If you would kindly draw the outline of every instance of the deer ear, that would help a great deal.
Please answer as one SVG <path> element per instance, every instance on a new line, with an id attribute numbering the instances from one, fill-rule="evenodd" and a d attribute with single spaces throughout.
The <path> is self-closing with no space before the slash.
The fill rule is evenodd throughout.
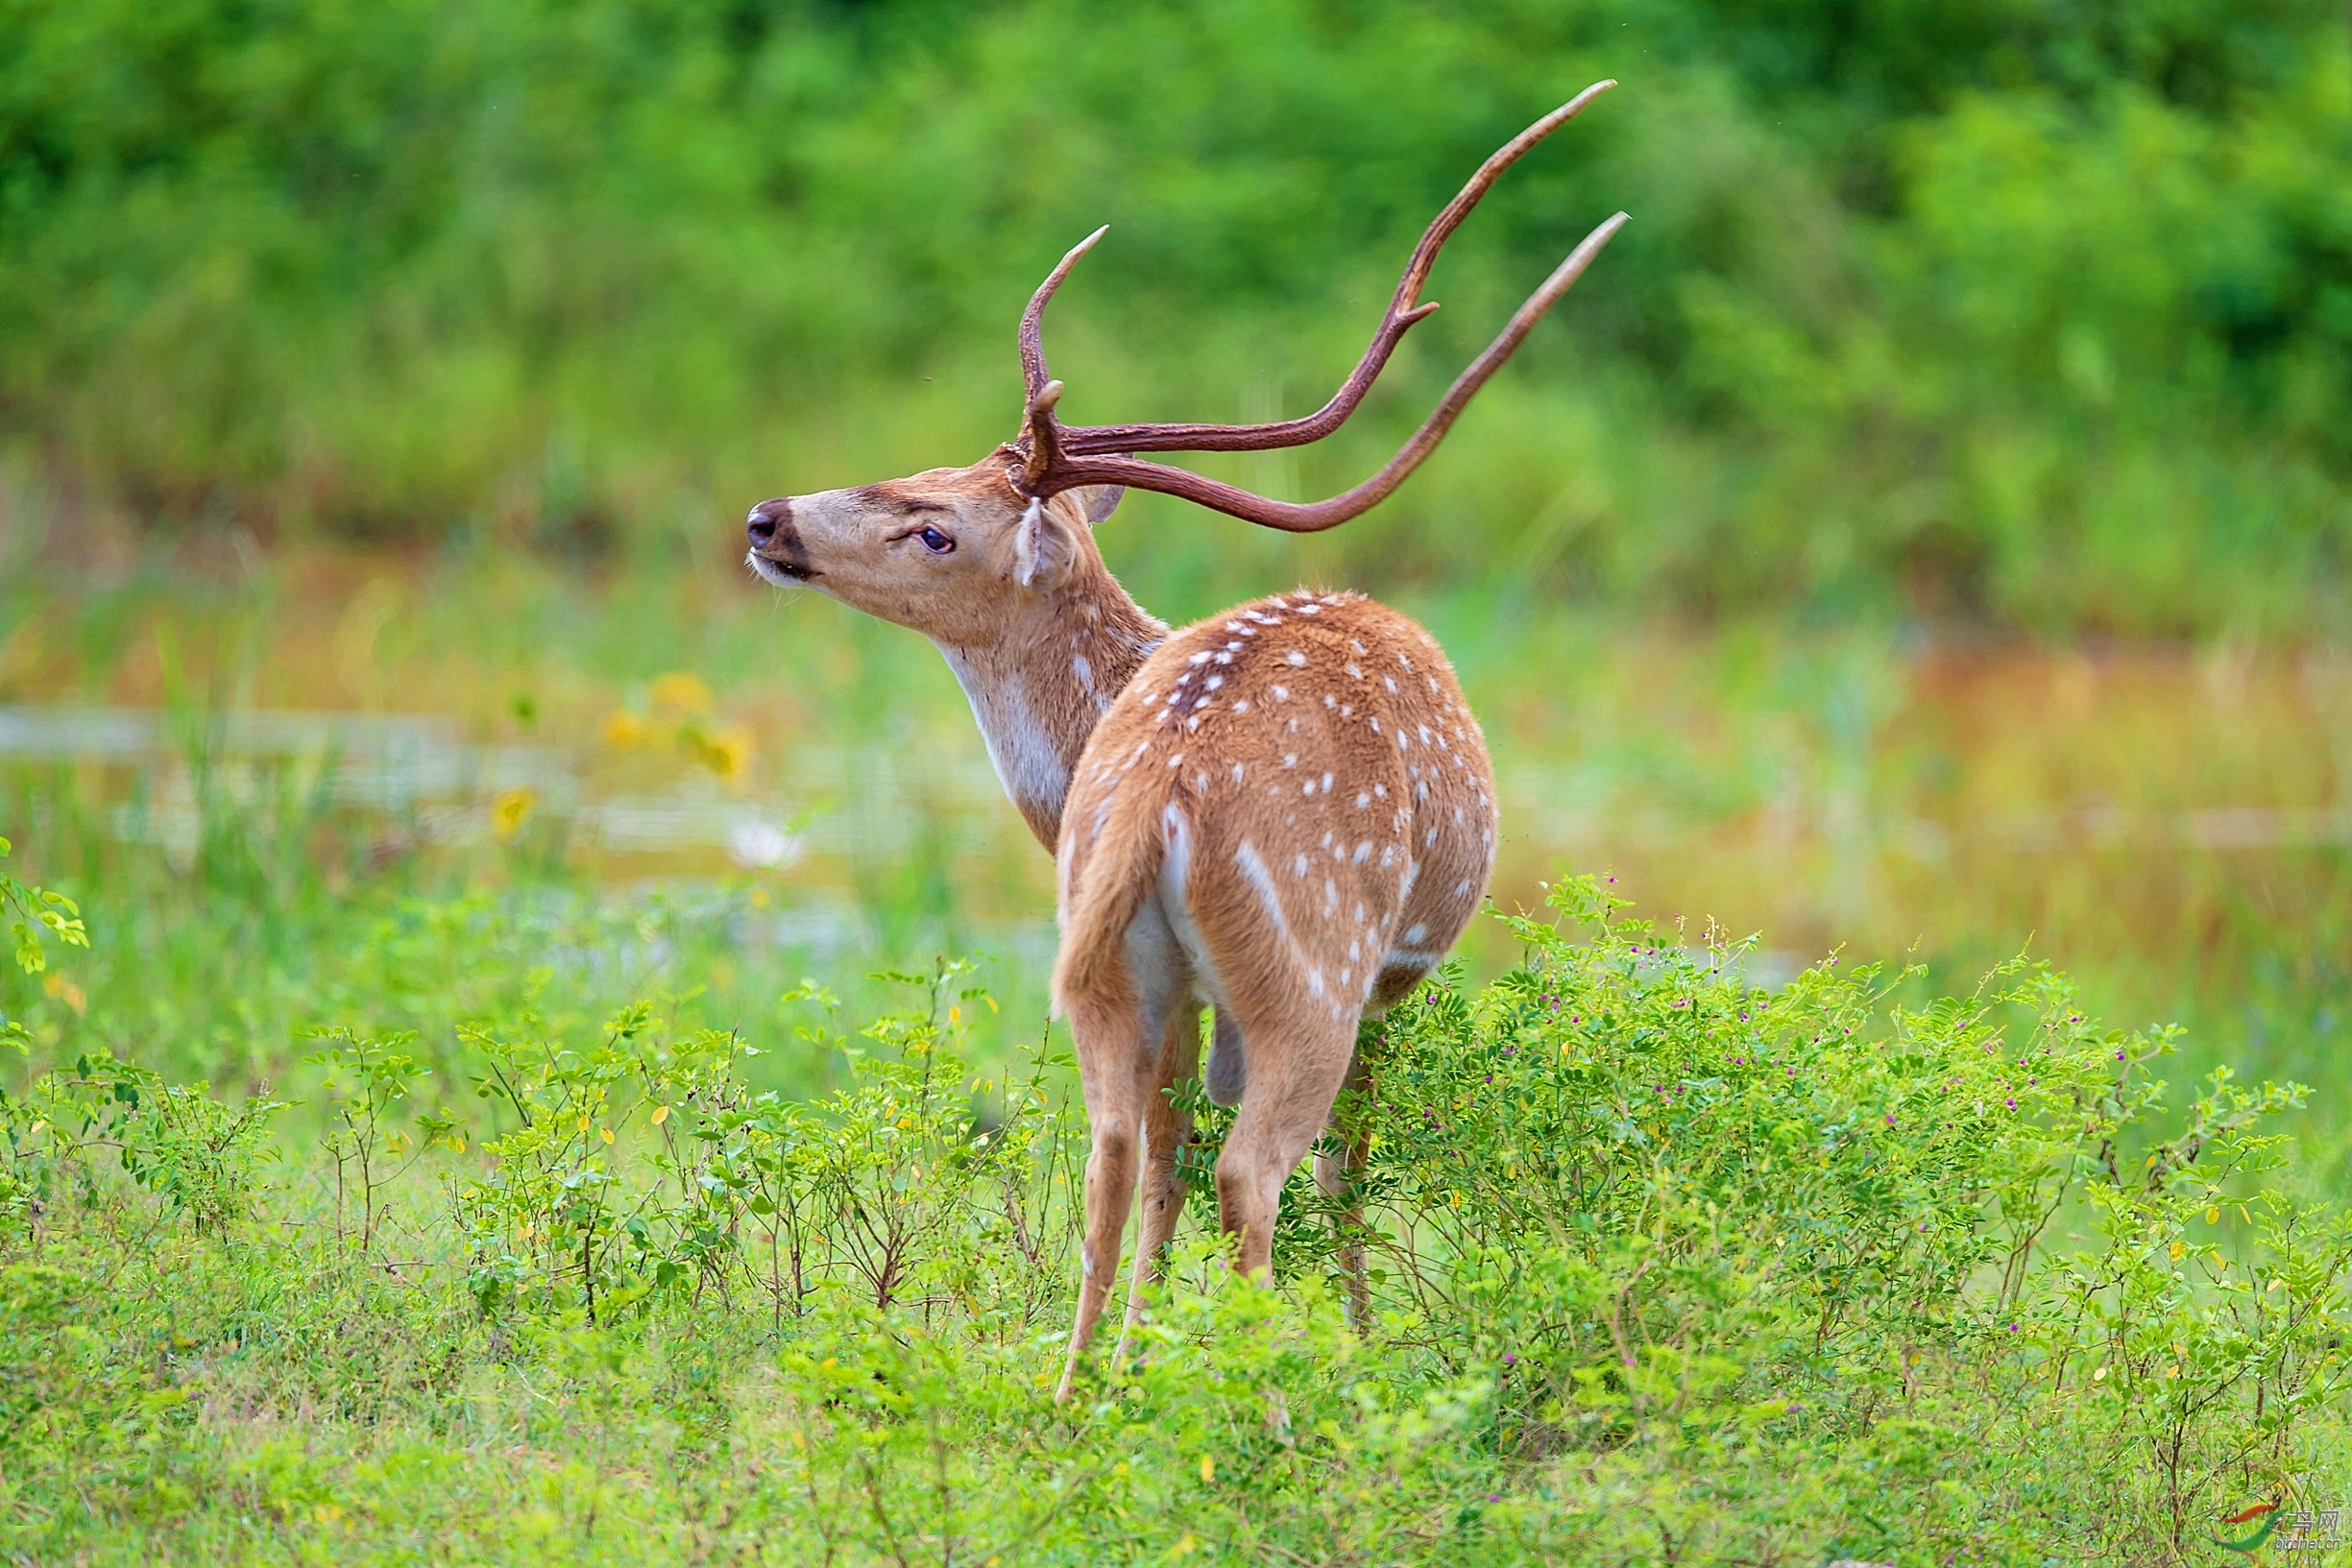
<path id="1" fill-rule="evenodd" d="M 1125 486 L 1104 486 L 1080 487 L 1074 494 L 1080 503 L 1081 509 L 1089 525 L 1096 525 L 1108 519 L 1120 504 L 1125 493 Z"/>
<path id="2" fill-rule="evenodd" d="M 1031 498 L 1017 526 L 1015 544 L 1015 576 L 1022 588 L 1048 591 L 1058 587 L 1068 578 L 1079 553 L 1079 542 L 1066 511 Z"/>

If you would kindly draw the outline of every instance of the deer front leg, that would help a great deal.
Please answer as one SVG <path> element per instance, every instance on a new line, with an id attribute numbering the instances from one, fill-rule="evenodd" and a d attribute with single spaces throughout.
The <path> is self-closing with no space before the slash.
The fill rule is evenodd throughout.
<path id="1" fill-rule="evenodd" d="M 1371 1078 L 1359 1047 L 1350 1063 L 1342 1096 L 1336 1102 L 1327 1130 L 1339 1145 L 1337 1154 L 1318 1150 L 1315 1161 L 1315 1178 L 1324 1194 L 1342 1205 L 1334 1222 L 1339 1241 L 1338 1257 L 1346 1285 L 1346 1308 L 1347 1324 L 1361 1334 L 1369 1323 L 1369 1291 L 1364 1242 L 1364 1205 L 1360 1179 L 1369 1160 L 1371 1116 L 1364 1099 L 1371 1091 Z"/>
<path id="2" fill-rule="evenodd" d="M 1140 1323 L 1148 1291 L 1159 1284 L 1165 1270 L 1166 1251 L 1179 1220 L 1186 1194 L 1176 1167 L 1183 1146 L 1191 1135 L 1194 1119 L 1175 1106 L 1170 1091 L 1198 1072 L 1200 1018 L 1198 1010 L 1184 1006 L 1173 1012 L 1163 1038 L 1153 1088 L 1145 1104 L 1143 1122 L 1143 1170 L 1139 1200 L 1138 1238 L 1125 1321 L 1113 1364 L 1124 1363 Z"/>

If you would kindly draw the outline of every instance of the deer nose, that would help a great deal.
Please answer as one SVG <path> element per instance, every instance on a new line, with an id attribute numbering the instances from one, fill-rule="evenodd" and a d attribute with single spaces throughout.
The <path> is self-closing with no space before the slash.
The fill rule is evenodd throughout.
<path id="1" fill-rule="evenodd" d="M 763 502 L 753 508 L 748 515 L 746 532 L 750 544 L 755 548 L 764 547 L 772 542 L 781 523 L 789 519 L 790 506 L 789 497 L 777 497 Z"/>

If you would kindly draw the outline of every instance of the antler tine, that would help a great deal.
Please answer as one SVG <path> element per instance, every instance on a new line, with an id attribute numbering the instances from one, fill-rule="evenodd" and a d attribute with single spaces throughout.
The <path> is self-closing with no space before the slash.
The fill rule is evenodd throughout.
<path id="1" fill-rule="evenodd" d="M 1352 416 L 1408 329 L 1439 307 L 1435 302 L 1421 303 L 1418 297 L 1444 244 L 1504 171 L 1616 83 L 1604 79 L 1528 127 L 1491 157 L 1432 222 L 1415 249 L 1370 346 L 1341 388 L 1321 409 L 1301 419 L 1255 424 L 1152 423 L 1063 428 L 1057 433 L 1064 451 L 1074 455 L 1109 452 L 1257 450 L 1309 444 L 1327 436 Z M 1082 244 L 1043 286 L 1023 322 L 1023 351 L 1032 398 L 1044 379 L 1042 355 L 1035 353 L 1035 318 L 1073 259 L 1086 248 Z"/>
<path id="2" fill-rule="evenodd" d="M 1275 501 L 1180 469 L 1125 456 L 1068 457 L 1052 465 L 1050 472 L 1031 475 L 1027 494 L 1039 496 L 1084 485 L 1116 485 L 1172 495 L 1259 524 L 1290 532 L 1320 532 L 1357 517 L 1392 494 L 1442 440 L 1465 406 L 1630 218 L 1620 211 L 1593 229 L 1523 304 L 1493 342 L 1459 377 L 1409 442 L 1376 474 L 1338 495 L 1312 505 Z M 1077 431 L 1059 431 L 1065 443 Z"/>
<path id="3" fill-rule="evenodd" d="M 1047 304 L 1079 259 L 1108 231 L 1105 224 L 1069 250 L 1033 294 L 1021 318 L 1018 332 L 1018 345 L 1024 371 L 1027 401 L 1031 409 L 1050 382 L 1041 342 L 1041 319 Z"/>

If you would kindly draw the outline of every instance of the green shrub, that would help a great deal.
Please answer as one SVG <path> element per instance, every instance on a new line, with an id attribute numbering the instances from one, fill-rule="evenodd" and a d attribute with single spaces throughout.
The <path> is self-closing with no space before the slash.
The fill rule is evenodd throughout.
<path id="1" fill-rule="evenodd" d="M 1372 1137 L 1361 1236 L 1302 1174 L 1290 1190 L 1275 1289 L 1235 1281 L 1198 1205 L 1128 1363 L 1095 1357 L 1070 1407 L 1048 1399 L 1069 1316 L 1082 1131 L 1063 1059 L 1040 1049 L 1003 1077 L 962 1059 L 973 1010 L 991 1005 L 958 963 L 891 977 L 913 1001 L 848 1034 L 822 987 L 795 992 L 810 1041 L 848 1058 L 845 1087 L 810 1102 L 753 1086 L 742 1035 L 675 1026 L 644 1002 L 575 1046 L 521 1007 L 472 1035 L 480 1114 L 427 1108 L 406 1043 L 338 1032 L 324 1054 L 335 1142 L 309 1158 L 266 1164 L 252 1140 L 273 1101 L 237 1109 L 104 1060 L 47 1074 L 7 1104 L 11 1190 L 31 1194 L 0 1241 L 0 1322 L 11 1358 L 0 1535 L 28 1554 L 400 1556 L 422 1537 L 478 1560 L 638 1560 L 654 1552 L 839 1561 L 1365 1560 L 2194 1560 L 2252 1501 L 2324 1507 L 2348 1446 L 2342 1341 L 2352 1323 L 2352 1219 L 2302 1196 L 2271 1120 L 2302 1092 L 2215 1077 L 2174 1115 L 2154 1073 L 2175 1040 L 2094 1024 L 2058 976 L 2018 961 L 1968 998 L 1903 1005 L 1903 977 L 1828 960 L 1775 990 L 1742 978 L 1748 950 L 1633 924 L 1589 878 L 1554 890 L 1565 927 L 1514 920 L 1525 962 L 1476 993 L 1435 981 L 1363 1034 L 1373 1077 L 1341 1111 Z M 1372 1259 L 1370 1320 L 1346 1326 L 1336 1260 L 1360 1242 Z M 1204 1114 L 1200 1166 L 1224 1123 Z"/>

